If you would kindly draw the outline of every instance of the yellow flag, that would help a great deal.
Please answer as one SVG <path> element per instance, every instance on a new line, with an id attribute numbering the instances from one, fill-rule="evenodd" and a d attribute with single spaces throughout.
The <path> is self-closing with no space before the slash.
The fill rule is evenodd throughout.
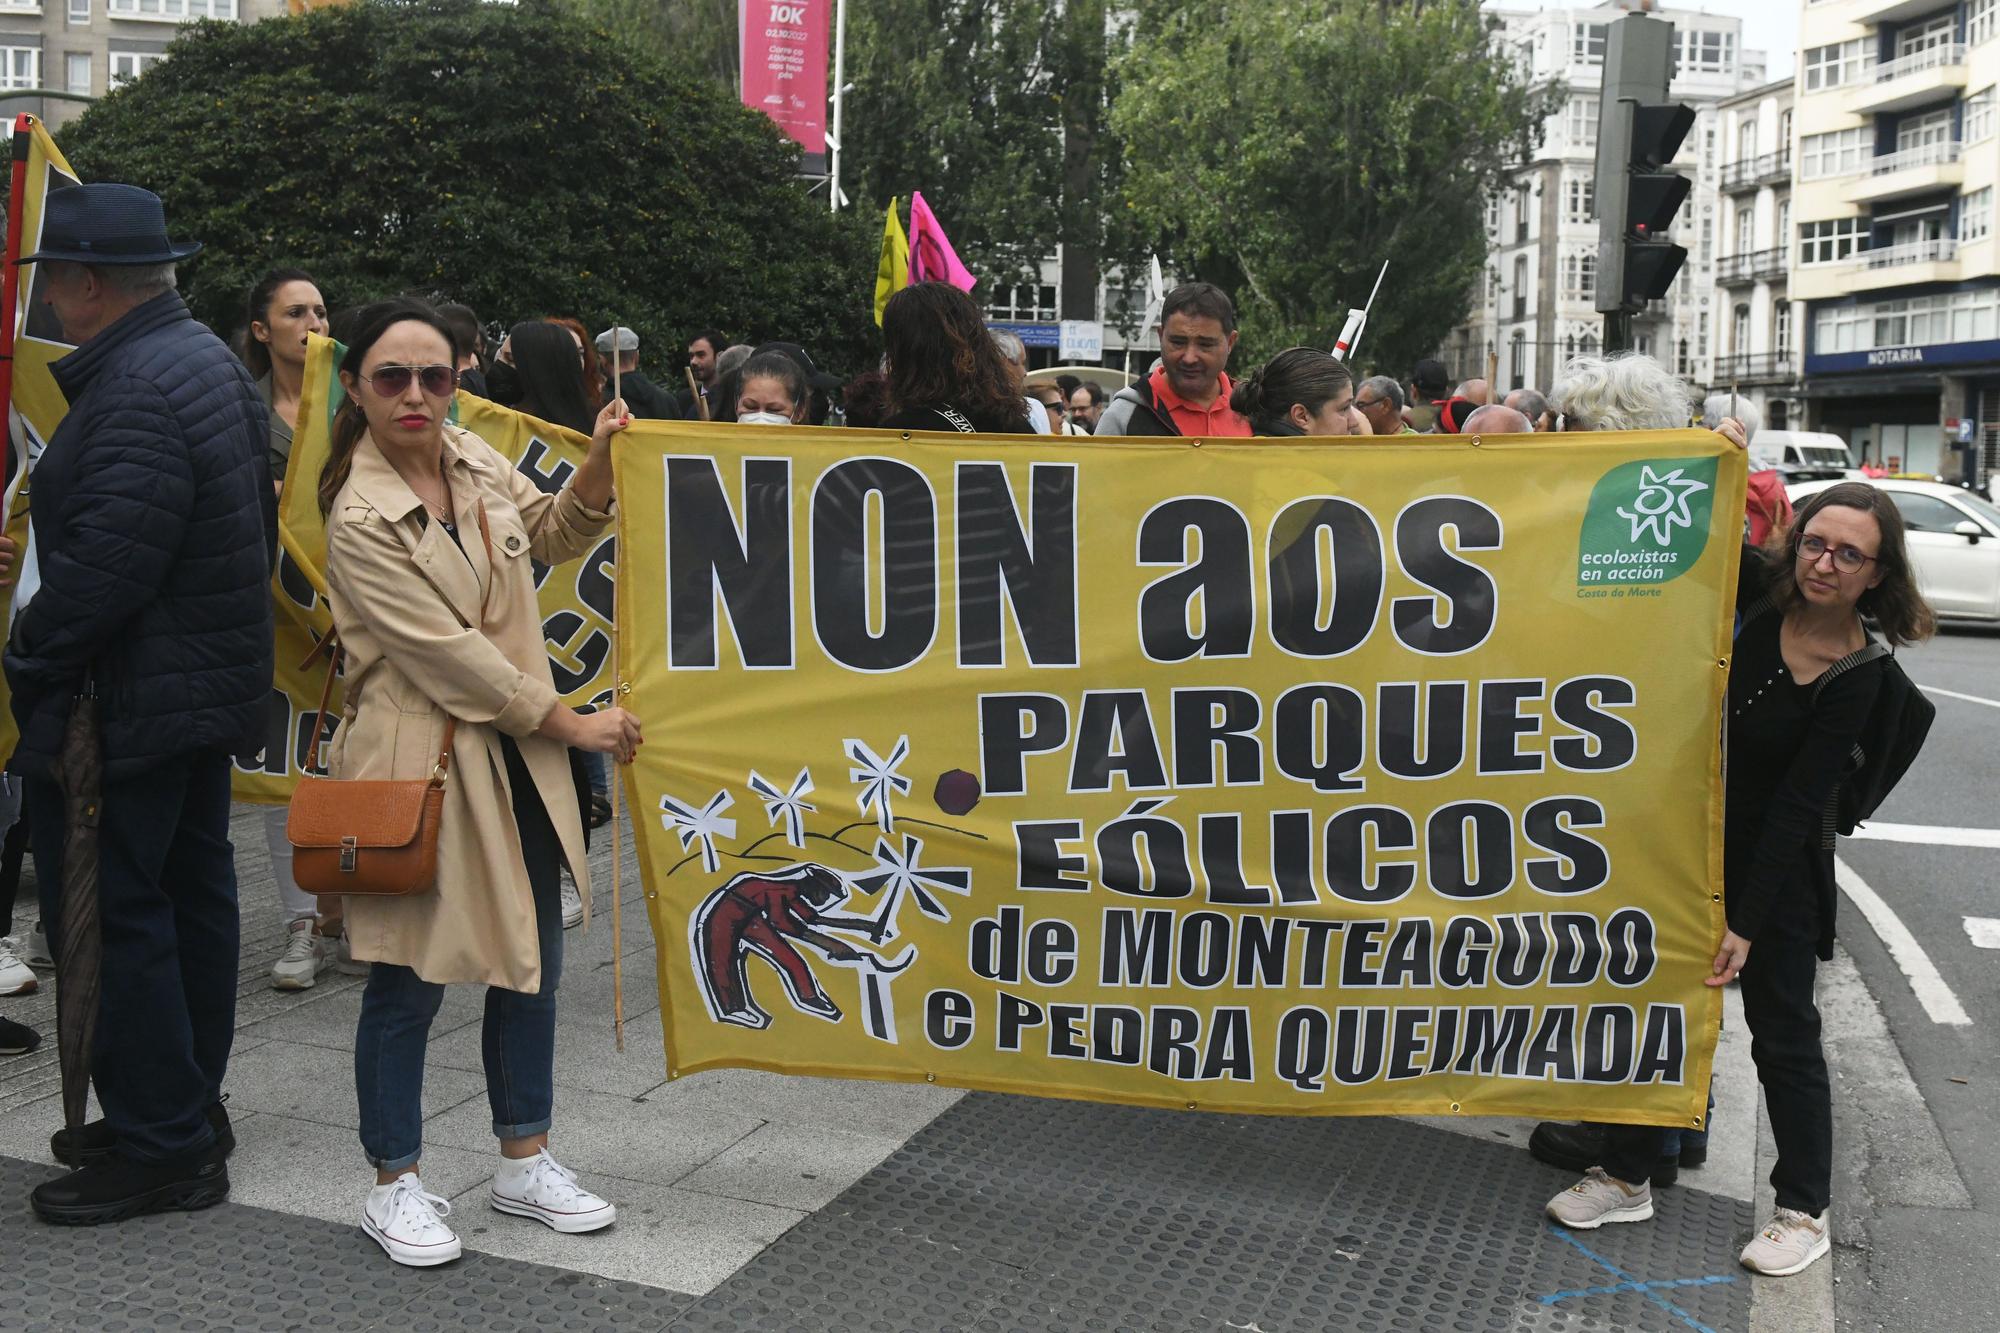
<path id="1" fill-rule="evenodd" d="M 893 197 L 887 210 L 874 297 L 874 321 L 880 327 L 888 300 L 894 293 L 909 285 L 908 269 L 909 245 L 899 217 L 897 199 Z"/>

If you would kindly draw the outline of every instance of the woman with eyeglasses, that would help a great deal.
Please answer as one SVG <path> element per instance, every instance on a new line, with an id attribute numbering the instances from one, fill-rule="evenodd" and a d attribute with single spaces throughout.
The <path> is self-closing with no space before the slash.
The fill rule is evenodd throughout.
<path id="1" fill-rule="evenodd" d="M 1707 983 L 1717 987 L 1739 977 L 1746 1020 L 1778 1150 L 1771 1176 L 1777 1210 L 1739 1255 L 1744 1266 L 1773 1277 L 1798 1273 L 1828 1253 L 1832 1150 L 1832 1104 L 1814 990 L 1817 961 L 1832 958 L 1836 899 L 1831 802 L 1877 699 L 1884 663 L 1849 661 L 1871 641 L 1862 617 L 1870 617 L 1892 647 L 1929 638 L 1936 623 L 1911 574 L 1901 517 L 1887 495 L 1866 483 L 1847 482 L 1818 493 L 1799 506 L 1790 529 L 1762 551 L 1745 545 L 1738 595 L 1739 628 L 1728 688 L 1724 879 L 1727 927 Z M 1550 1216 L 1572 1229 L 1645 1220 L 1654 1212 L 1649 1174 L 1660 1157 L 1662 1131 L 1643 1127 L 1607 1126 L 1599 1166 L 1547 1205 Z"/>
<path id="2" fill-rule="evenodd" d="M 445 1199 L 426 1190 L 421 1178 L 422 1083 L 428 1032 L 448 982 L 485 985 L 483 1051 L 493 1128 L 502 1155 L 489 1192 L 493 1208 L 568 1232 L 594 1231 L 612 1223 L 616 1211 L 549 1155 L 557 988 L 563 952 L 558 876 L 565 863 L 588 893 L 583 834 L 565 746 L 630 760 L 642 739 L 639 720 L 616 706 L 584 716 L 563 705 L 551 682 L 531 564 L 568 562 L 588 552 L 611 520 L 611 437 L 630 422 L 617 400 L 596 416 L 587 455 L 560 493 L 546 494 L 477 436 L 447 423 L 460 349 L 449 324 L 420 302 L 395 302 L 376 311 L 358 328 L 338 369 L 348 400 L 338 415 L 318 494 L 327 526 L 327 574 L 333 618 L 345 656 L 346 701 L 329 762 L 335 778 L 401 780 L 429 777 L 441 751 L 449 755 L 434 889 L 402 897 L 348 897 L 347 926 L 355 958 L 372 962 L 354 1045 L 361 1142 L 377 1178 L 364 1203 L 362 1227 L 397 1263 L 428 1267 L 460 1255 Z"/>

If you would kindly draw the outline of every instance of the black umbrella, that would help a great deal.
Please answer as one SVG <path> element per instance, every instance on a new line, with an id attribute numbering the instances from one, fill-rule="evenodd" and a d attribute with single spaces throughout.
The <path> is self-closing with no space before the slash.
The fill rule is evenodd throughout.
<path id="1" fill-rule="evenodd" d="M 56 966 L 58 1047 L 66 1128 L 74 1131 L 84 1126 L 92 1055 L 100 999 L 102 950 L 99 905 L 99 820 L 101 808 L 102 770 L 98 704 L 93 685 L 87 681 L 83 692 L 74 698 L 54 776 L 65 793 L 65 826 L 55 959 Z"/>

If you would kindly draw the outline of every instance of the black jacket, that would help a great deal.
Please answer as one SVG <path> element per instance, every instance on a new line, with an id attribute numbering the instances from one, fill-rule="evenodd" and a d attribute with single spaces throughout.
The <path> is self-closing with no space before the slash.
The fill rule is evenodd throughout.
<path id="1" fill-rule="evenodd" d="M 140 305 L 52 367 L 55 380 L 71 405 L 32 475 L 31 518 L 40 586 L 15 621 L 3 662 L 21 735 L 11 766 L 17 772 L 49 777 L 73 698 L 91 671 L 100 703 L 106 777 L 127 779 L 175 755 L 202 749 L 242 754 L 258 745 L 273 680 L 272 574 L 277 536 L 275 494 L 267 457 L 267 409 L 246 369 L 212 331 L 195 321 L 179 296 L 169 291 Z"/>
<path id="2" fill-rule="evenodd" d="M 634 419 L 681 420 L 683 415 L 677 399 L 636 370 L 620 375 L 618 387 Z M 610 400 L 612 386 L 608 378 L 605 387 L 606 401 Z"/>
<path id="3" fill-rule="evenodd" d="M 1095 434 L 1109 436 L 1178 436 L 1182 433 L 1175 424 L 1170 410 L 1158 401 L 1152 382 L 1152 377 L 1148 375 L 1121 389 L 1110 400 L 1100 418 Z"/>

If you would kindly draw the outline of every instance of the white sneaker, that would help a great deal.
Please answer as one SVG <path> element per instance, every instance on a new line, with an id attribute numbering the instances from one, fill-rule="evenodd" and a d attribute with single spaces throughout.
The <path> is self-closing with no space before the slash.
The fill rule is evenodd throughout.
<path id="1" fill-rule="evenodd" d="M 576 1173 L 558 1164 L 545 1148 L 527 1159 L 503 1159 L 491 1185 L 491 1206 L 500 1212 L 538 1219 L 562 1234 L 591 1232 L 611 1225 L 616 1219 L 615 1206 L 578 1185 Z"/>
<path id="2" fill-rule="evenodd" d="M 1650 1182 L 1643 1182 L 1635 1189 L 1606 1174 L 1601 1168 L 1593 1166 L 1579 1182 L 1550 1201 L 1546 1207 L 1547 1215 L 1557 1222 L 1574 1230 L 1591 1230 L 1608 1223 L 1638 1222 L 1653 1218 L 1654 1212 Z"/>
<path id="3" fill-rule="evenodd" d="M 406 1171 L 390 1184 L 372 1187 L 364 1206 L 363 1229 L 395 1262 L 414 1267 L 434 1266 L 460 1258 L 462 1249 L 460 1240 L 442 1219 L 452 1211 L 448 1200 L 425 1191 L 417 1174 Z"/>
<path id="4" fill-rule="evenodd" d="M 39 982 L 33 970 L 15 953 L 12 940 L 0 939 L 0 997 L 31 993 L 37 989 Z"/>
<path id="5" fill-rule="evenodd" d="M 579 887 L 567 867 L 562 867 L 561 872 L 561 906 L 564 930 L 571 929 L 582 923 L 585 914 Z"/>
<path id="6" fill-rule="evenodd" d="M 1830 1233 L 1823 1214 L 1817 1217 L 1800 1211 L 1779 1207 L 1772 1218 L 1751 1240 L 1740 1255 L 1741 1265 L 1766 1276 L 1789 1276 L 1799 1273 L 1830 1251 Z"/>
<path id="7" fill-rule="evenodd" d="M 21 958 L 32 968 L 43 969 L 53 969 L 54 963 L 46 935 L 39 921 L 27 937 L 27 948 Z"/>
<path id="8" fill-rule="evenodd" d="M 273 989 L 292 992 L 315 986 L 317 974 L 327 968 L 331 961 L 326 943 L 315 931 L 313 920 L 303 919 L 290 924 L 282 953 L 270 970 L 270 983 Z"/>

